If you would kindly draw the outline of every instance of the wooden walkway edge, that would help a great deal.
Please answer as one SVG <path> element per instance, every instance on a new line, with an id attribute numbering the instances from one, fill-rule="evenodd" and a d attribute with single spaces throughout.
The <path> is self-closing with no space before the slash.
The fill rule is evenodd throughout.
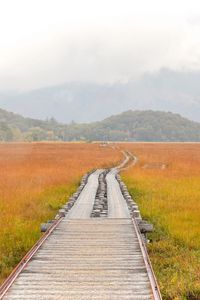
<path id="1" fill-rule="evenodd" d="M 0 299 L 9 300 L 52 300 L 56 299 L 77 300 L 119 300 L 161 300 L 161 296 L 146 248 L 136 220 L 132 215 L 125 199 L 121 191 L 117 176 L 119 168 L 114 168 L 105 175 L 108 206 L 108 212 L 106 217 L 91 217 L 92 210 L 99 184 L 98 179 L 104 170 L 98 170 L 90 175 L 73 206 L 56 221 L 52 225 L 44 235 L 28 253 L 5 282 L 0 289 Z M 126 155 L 125 162 L 122 167 L 128 162 L 130 156 Z"/>

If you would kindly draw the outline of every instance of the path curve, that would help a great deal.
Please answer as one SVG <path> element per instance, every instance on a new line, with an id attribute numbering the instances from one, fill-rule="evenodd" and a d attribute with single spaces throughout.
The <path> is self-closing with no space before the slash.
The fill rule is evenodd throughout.
<path id="1" fill-rule="evenodd" d="M 71 209 L 61 209 L 60 219 L 54 222 L 41 241 L 37 243 L 0 289 L 0 299 L 9 300 L 77 300 L 147 300 L 161 300 L 159 290 L 139 231 L 136 220 L 132 218 L 125 199 L 121 191 L 117 176 L 118 172 L 127 167 L 133 159 L 128 152 L 124 152 L 125 159 L 119 166 L 110 170 L 106 177 L 106 189 L 101 197 L 107 197 L 108 205 L 108 212 L 106 217 L 91 217 L 91 212 L 101 183 L 105 189 L 105 184 L 99 181 L 99 176 L 105 170 L 98 170 L 91 174 L 85 181 L 85 185 Z"/>

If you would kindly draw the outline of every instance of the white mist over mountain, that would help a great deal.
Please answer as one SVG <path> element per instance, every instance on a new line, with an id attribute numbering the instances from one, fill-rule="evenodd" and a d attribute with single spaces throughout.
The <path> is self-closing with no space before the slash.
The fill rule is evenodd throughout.
<path id="1" fill-rule="evenodd" d="M 53 116 L 62 121 L 92 121 L 128 109 L 158 109 L 179 112 L 192 119 L 199 120 L 200 110 L 199 98 L 200 50 L 200 2 L 196 0 L 173 0 L 166 1 L 154 0 L 150 1 L 123 0 L 76 0 L 72 1 L 66 0 L 0 0 L 0 107 L 21 113 L 26 116 L 42 118 Z"/>
<path id="2" fill-rule="evenodd" d="M 77 122 L 90 122 L 100 120 L 113 114 L 117 114 L 126 110 L 145 110 L 149 109 L 156 110 L 171 111 L 182 115 L 192 120 L 200 121 L 200 87 L 199 82 L 200 76 L 200 72 L 176 72 L 164 69 L 159 72 L 147 74 L 137 80 L 130 81 L 126 83 L 102 84 L 91 82 L 73 82 L 46 88 L 36 89 L 29 92 L 19 93 L 8 95 L 8 93 L 0 94 L 0 107 L 27 116 L 35 118 L 45 119 L 49 117 L 53 117 L 62 122 L 67 123 L 73 120 Z"/>

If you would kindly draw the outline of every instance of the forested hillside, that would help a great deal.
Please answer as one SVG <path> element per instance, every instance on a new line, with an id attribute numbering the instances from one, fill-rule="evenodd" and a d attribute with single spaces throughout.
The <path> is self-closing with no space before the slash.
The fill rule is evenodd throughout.
<path id="1" fill-rule="evenodd" d="M 33 141 L 50 140 L 73 141 L 79 140 L 88 141 L 98 140 L 105 141 L 200 141 L 200 123 L 194 122 L 184 118 L 179 115 L 168 112 L 152 111 L 128 111 L 118 115 L 107 118 L 102 121 L 88 124 L 78 124 L 73 122 L 69 124 L 64 124 L 58 123 L 54 118 L 43 121 L 29 118 L 25 118 L 19 115 L 0 109 L 0 141 Z"/>

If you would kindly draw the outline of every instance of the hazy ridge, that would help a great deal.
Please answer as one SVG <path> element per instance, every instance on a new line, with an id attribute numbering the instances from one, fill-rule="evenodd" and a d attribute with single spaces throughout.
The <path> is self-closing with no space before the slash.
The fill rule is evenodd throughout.
<path id="1" fill-rule="evenodd" d="M 99 140 L 104 141 L 185 141 L 200 142 L 200 123 L 188 120 L 179 115 L 170 112 L 154 111 L 150 110 L 144 111 L 134 111 L 130 110 L 120 114 L 112 116 L 101 121 L 88 124 L 80 124 L 73 122 L 69 124 L 61 124 L 52 118 L 45 121 L 23 117 L 17 114 L 0 109 L 0 141 L 34 141 L 49 140 L 72 141 L 82 140 L 87 141 Z"/>
<path id="2" fill-rule="evenodd" d="M 9 111 L 15 112 L 27 117 L 35 118 L 44 120 L 48 117 L 53 117 L 60 122 L 67 123 L 73 121 L 80 123 L 85 123 L 99 121 L 112 115 L 121 113 L 128 110 L 149 110 L 170 111 L 181 115 L 192 120 L 200 122 L 200 87 L 199 83 L 200 77 L 200 72 L 180 72 L 167 69 L 163 69 L 158 72 L 145 74 L 140 78 L 125 83 L 117 82 L 110 84 L 107 83 L 103 84 L 92 82 L 68 82 L 61 85 L 51 86 L 24 92 L 8 91 L 0 92 L 0 107 Z"/>

